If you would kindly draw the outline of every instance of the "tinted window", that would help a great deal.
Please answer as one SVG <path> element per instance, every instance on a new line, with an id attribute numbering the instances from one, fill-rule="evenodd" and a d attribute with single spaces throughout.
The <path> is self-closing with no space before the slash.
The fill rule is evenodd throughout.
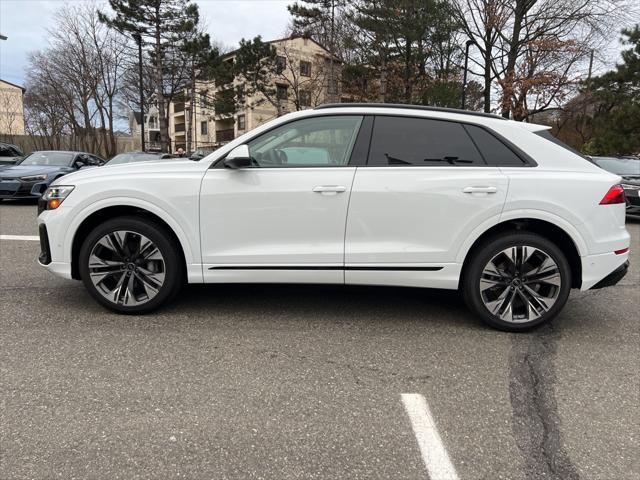
<path id="1" fill-rule="evenodd" d="M 250 153 L 255 165 L 261 167 L 341 166 L 347 164 L 362 120 L 361 116 L 332 116 L 303 119 L 286 124 L 268 132 L 249 142 Z"/>
<path id="2" fill-rule="evenodd" d="M 569 151 L 590 161 L 587 157 L 585 157 L 582 153 L 558 139 L 552 134 L 550 130 L 544 130 L 535 132 L 535 134 L 550 141 L 555 144 Z"/>
<path id="3" fill-rule="evenodd" d="M 465 128 L 481 152 L 488 165 L 493 166 L 522 166 L 526 163 L 500 140 L 482 128 L 471 125 L 465 125 Z"/>
<path id="4" fill-rule="evenodd" d="M 483 159 L 460 123 L 428 119 L 379 116 L 375 120 L 369 159 L 369 165 L 390 165 L 399 166 L 403 165 L 420 166 L 445 166 L 456 165 L 460 166 L 479 165 L 484 165 Z"/>

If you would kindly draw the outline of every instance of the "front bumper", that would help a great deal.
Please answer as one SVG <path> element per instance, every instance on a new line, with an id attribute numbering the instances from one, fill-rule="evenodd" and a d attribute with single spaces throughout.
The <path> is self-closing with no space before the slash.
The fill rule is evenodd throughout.
<path id="1" fill-rule="evenodd" d="M 613 286 L 617 284 L 627 273 L 629 268 L 629 261 L 627 260 L 626 262 L 608 275 L 591 288 L 594 289 L 598 289 Z"/>
<path id="2" fill-rule="evenodd" d="M 17 179 L 13 179 L 9 180 L 0 180 L 0 199 L 38 199 L 46 189 L 46 184 L 40 181 L 28 182 L 21 181 Z"/>
<path id="3" fill-rule="evenodd" d="M 41 252 L 38 258 L 38 262 L 42 265 L 45 266 L 50 264 L 52 260 L 51 257 L 51 252 L 47 230 L 46 225 L 42 223 L 39 226 L 39 233 Z"/>

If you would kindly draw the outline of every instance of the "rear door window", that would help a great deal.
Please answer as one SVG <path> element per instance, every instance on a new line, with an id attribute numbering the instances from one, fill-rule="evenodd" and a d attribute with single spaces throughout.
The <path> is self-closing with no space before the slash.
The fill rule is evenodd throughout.
<path id="1" fill-rule="evenodd" d="M 431 167 L 454 166 L 484 166 L 485 162 L 462 125 L 456 122 L 407 117 L 385 116 L 376 116 L 369 157 L 368 166 L 418 166 Z"/>

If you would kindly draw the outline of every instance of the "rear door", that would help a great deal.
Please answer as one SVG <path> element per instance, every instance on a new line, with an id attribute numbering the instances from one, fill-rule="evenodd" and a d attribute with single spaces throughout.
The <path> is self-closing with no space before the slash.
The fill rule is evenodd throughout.
<path id="1" fill-rule="evenodd" d="M 358 168 L 352 189 L 347 222 L 345 249 L 345 282 L 350 283 L 410 285 L 456 289 L 461 266 L 455 262 L 462 241 L 484 222 L 500 215 L 506 197 L 508 181 L 499 168 L 488 165 L 462 123 L 435 119 L 389 116 L 376 116 L 367 166 Z"/>

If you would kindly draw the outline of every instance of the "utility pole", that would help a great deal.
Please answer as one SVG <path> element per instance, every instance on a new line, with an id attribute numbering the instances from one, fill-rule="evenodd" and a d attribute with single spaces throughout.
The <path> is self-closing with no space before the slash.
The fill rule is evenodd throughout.
<path id="1" fill-rule="evenodd" d="M 466 86 L 467 82 L 468 62 L 469 52 L 470 46 L 476 43 L 474 40 L 469 39 L 466 43 L 465 54 L 464 68 L 463 77 L 462 87 L 461 102 L 461 109 L 465 110 L 466 104 Z"/>
<path id="2" fill-rule="evenodd" d="M 591 78 L 592 74 L 592 70 L 594 57 L 594 49 L 591 49 L 590 54 L 590 58 L 588 70 L 587 82 L 589 82 Z"/>
<path id="3" fill-rule="evenodd" d="M 142 39 L 141 34 L 138 32 L 131 35 L 138 44 L 139 62 L 139 87 L 140 109 L 141 140 L 141 149 L 144 153 L 145 149 L 145 129 L 144 125 L 145 121 L 144 104 L 143 74 L 142 55 Z"/>
<path id="4" fill-rule="evenodd" d="M 331 0 L 331 30 L 330 47 L 331 51 L 330 53 L 331 57 L 330 62 L 330 83 L 331 81 L 330 89 L 331 87 L 330 101 L 331 103 L 335 102 L 335 98 L 337 87 L 335 79 L 334 61 L 335 41 L 335 0 Z"/>

